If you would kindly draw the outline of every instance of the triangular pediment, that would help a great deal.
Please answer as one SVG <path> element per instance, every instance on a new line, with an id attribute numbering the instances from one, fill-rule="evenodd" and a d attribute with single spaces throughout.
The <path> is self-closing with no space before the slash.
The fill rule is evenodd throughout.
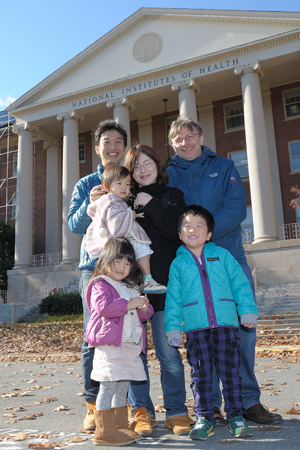
<path id="1" fill-rule="evenodd" d="M 10 111 L 45 103 L 72 96 L 121 83 L 127 83 L 143 75 L 157 74 L 160 70 L 169 68 L 180 67 L 188 61 L 204 59 L 207 55 L 221 54 L 227 50 L 269 38 L 300 28 L 300 13 L 280 13 L 235 11 L 142 8 L 44 80 L 15 102 L 7 109 Z"/>

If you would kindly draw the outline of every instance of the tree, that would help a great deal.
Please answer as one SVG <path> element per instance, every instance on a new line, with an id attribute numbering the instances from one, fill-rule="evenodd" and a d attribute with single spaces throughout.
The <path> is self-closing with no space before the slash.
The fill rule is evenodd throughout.
<path id="1" fill-rule="evenodd" d="M 15 234 L 15 230 L 14 226 L 10 224 L 7 224 L 1 220 L 0 225 L 0 290 L 7 290 L 7 270 L 13 269 L 14 261 L 14 252 Z"/>
<path id="2" fill-rule="evenodd" d="M 300 187 L 299 189 L 297 185 L 291 187 L 291 192 L 294 192 L 296 195 L 294 199 L 290 201 L 290 206 L 295 209 L 298 210 L 300 209 Z"/>

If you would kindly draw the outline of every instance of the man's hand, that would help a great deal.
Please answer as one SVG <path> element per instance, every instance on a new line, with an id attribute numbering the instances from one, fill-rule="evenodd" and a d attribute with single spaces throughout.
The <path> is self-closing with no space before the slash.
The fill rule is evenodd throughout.
<path id="1" fill-rule="evenodd" d="M 138 205 L 145 206 L 153 197 L 147 193 L 141 192 L 139 193 L 138 193 L 134 203 Z"/>
<path id="2" fill-rule="evenodd" d="M 106 194 L 106 192 L 103 188 L 101 184 L 96 186 L 90 191 L 90 201 L 91 203 L 95 201 L 101 197 L 102 195 Z"/>

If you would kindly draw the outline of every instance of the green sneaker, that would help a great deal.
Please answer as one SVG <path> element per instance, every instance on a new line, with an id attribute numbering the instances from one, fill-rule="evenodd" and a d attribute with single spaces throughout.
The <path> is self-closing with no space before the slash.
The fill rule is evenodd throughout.
<path id="1" fill-rule="evenodd" d="M 235 436 L 233 437 L 240 438 L 251 437 L 252 433 L 250 429 L 246 423 L 243 417 L 238 416 L 233 418 L 228 421 L 229 431 Z"/>
<path id="2" fill-rule="evenodd" d="M 205 440 L 209 437 L 213 435 L 214 435 L 214 426 L 207 420 L 203 417 L 202 417 L 197 420 L 196 424 L 190 432 L 189 435 L 191 439 L 196 440 Z"/>

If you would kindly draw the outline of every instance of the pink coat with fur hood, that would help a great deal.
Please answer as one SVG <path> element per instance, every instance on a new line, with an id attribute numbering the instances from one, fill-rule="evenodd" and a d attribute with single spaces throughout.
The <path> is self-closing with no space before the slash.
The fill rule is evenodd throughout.
<path id="1" fill-rule="evenodd" d="M 128 313 L 127 306 L 128 302 L 125 298 L 120 298 L 118 293 L 112 285 L 104 279 L 100 277 L 89 282 L 86 293 L 86 299 L 88 308 L 90 312 L 90 318 L 86 330 L 86 334 L 85 338 L 88 343 L 94 347 L 101 345 L 112 345 L 121 346 L 122 342 L 122 336 L 124 321 L 124 316 Z M 144 313 L 139 309 L 137 309 L 139 319 L 143 334 L 143 351 L 145 354 L 146 338 L 146 332 L 142 323 L 151 318 L 154 312 L 152 305 L 149 302 L 149 314 Z"/>

